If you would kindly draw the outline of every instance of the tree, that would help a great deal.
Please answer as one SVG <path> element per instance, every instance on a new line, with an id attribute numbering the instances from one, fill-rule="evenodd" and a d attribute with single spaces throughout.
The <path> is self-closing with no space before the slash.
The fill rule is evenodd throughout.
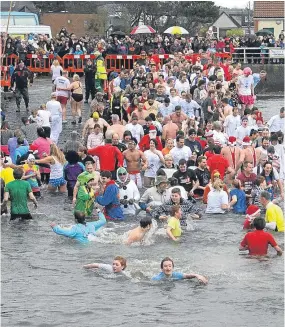
<path id="1" fill-rule="evenodd" d="M 231 29 L 226 31 L 226 36 L 229 37 L 237 36 L 241 37 L 244 36 L 244 30 L 241 28 L 237 28 L 235 29 Z"/>

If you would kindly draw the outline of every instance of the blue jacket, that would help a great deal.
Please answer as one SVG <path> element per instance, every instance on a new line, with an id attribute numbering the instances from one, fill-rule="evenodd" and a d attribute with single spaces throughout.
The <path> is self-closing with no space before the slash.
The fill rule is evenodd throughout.
<path id="1" fill-rule="evenodd" d="M 107 216 L 108 219 L 108 217 L 112 219 L 119 220 L 123 220 L 124 218 L 123 212 L 121 207 L 120 206 L 119 193 L 119 189 L 117 185 L 116 185 L 112 180 L 109 185 L 106 186 L 104 193 L 102 196 L 97 196 L 96 199 L 97 203 L 103 206 L 105 206 L 105 212 Z"/>
<path id="2" fill-rule="evenodd" d="M 71 238 L 75 239 L 80 242 L 83 243 L 87 243 L 89 242 L 88 237 L 88 235 L 95 235 L 98 229 L 99 229 L 106 224 L 106 219 L 103 213 L 101 211 L 99 214 L 99 220 L 97 221 L 91 222 L 87 222 L 86 225 L 80 224 L 76 224 L 74 225 L 69 229 L 62 228 L 58 225 L 54 227 L 53 226 L 53 231 L 58 234 L 61 235 Z"/>

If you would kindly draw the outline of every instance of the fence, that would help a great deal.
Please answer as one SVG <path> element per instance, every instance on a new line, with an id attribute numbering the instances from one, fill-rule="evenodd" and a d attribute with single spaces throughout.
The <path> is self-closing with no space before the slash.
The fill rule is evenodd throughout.
<path id="1" fill-rule="evenodd" d="M 269 64 L 267 63 L 274 64 L 284 64 L 284 49 L 280 48 L 267 48 L 254 47 L 250 48 L 235 48 L 234 54 L 233 52 L 232 54 L 232 58 L 233 62 L 240 62 L 246 64 Z"/>

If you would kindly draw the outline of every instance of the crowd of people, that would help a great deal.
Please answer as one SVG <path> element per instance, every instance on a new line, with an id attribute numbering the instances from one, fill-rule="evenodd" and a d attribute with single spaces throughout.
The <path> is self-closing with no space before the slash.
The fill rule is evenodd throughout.
<path id="1" fill-rule="evenodd" d="M 240 64 L 233 65 L 228 59 L 223 63 L 209 59 L 205 62 L 197 61 L 193 66 L 178 55 L 163 64 L 150 59 L 137 61 L 131 71 L 124 69 L 118 74 L 110 76 L 109 97 L 94 88 L 95 73 L 91 63 L 86 65 L 85 86 L 86 90 L 85 101 L 90 104 L 90 118 L 84 122 L 81 135 L 74 130 L 62 149 L 58 144 L 70 99 L 74 125 L 82 123 L 81 108 L 84 98 L 83 85 L 76 73 L 71 83 L 64 69 L 52 70 L 54 91 L 47 103 L 23 118 L 21 128 L 11 131 L 7 121 L 2 122 L 1 135 L 1 161 L 2 213 L 7 213 L 9 199 L 12 220 L 19 218 L 32 219 L 28 206 L 28 199 L 40 205 L 42 193 L 48 191 L 65 193 L 74 207 L 74 215 L 77 223 L 68 229 L 55 223 L 51 225 L 53 232 L 86 243 L 109 221 L 119 222 L 144 210 L 144 215 L 138 227 L 129 232 L 125 243 L 142 242 L 152 226 L 152 219 L 157 220 L 160 226 L 165 228 L 165 235 L 172 241 L 179 241 L 189 226 L 189 219 L 202 219 L 209 214 L 214 215 L 228 212 L 245 217 L 243 228 L 249 230 L 240 245 L 240 250 L 249 250 L 250 255 L 266 255 L 268 244 L 272 245 L 279 255 L 282 251 L 270 233 L 263 231 L 284 232 L 284 219 L 281 207 L 284 199 L 284 106 L 266 122 L 260 110 L 255 105 L 255 86 L 266 77 L 266 72 L 254 73 L 247 67 L 242 69 Z M 199 275 L 174 274 L 173 261 L 167 257 L 161 264 L 162 273 L 155 280 L 171 276 L 175 279 L 197 278 L 206 284 L 206 279 Z M 15 74 L 16 89 L 27 85 L 29 74 Z M 115 258 L 112 270 L 116 272 L 117 266 L 126 267 L 125 258 Z M 84 268 L 100 268 L 100 264 L 92 264 Z M 18 70 L 26 70 L 22 63 Z M 99 220 L 94 220 L 98 212 Z"/>
<path id="2" fill-rule="evenodd" d="M 239 53 L 238 48 L 244 47 L 249 48 L 260 48 L 253 50 L 248 49 L 248 58 L 254 57 L 254 62 L 261 60 L 262 55 L 269 53 L 265 48 L 279 47 L 284 49 L 284 31 L 282 31 L 277 39 L 274 35 L 243 37 L 216 37 L 211 29 L 208 31 L 206 37 L 202 37 L 198 35 L 191 37 L 188 36 L 151 34 L 146 36 L 138 35 L 127 35 L 123 36 L 114 34 L 108 37 L 93 37 L 87 34 L 78 38 L 74 33 L 69 33 L 64 27 L 53 38 L 49 38 L 45 35 L 31 34 L 24 39 L 8 36 L 5 47 L 4 42 L 5 38 L 2 34 L 2 47 L 5 55 L 17 54 L 21 60 L 25 60 L 26 54 L 54 54 L 62 57 L 67 54 L 91 54 L 98 51 L 104 55 L 117 54 L 139 55 L 142 51 L 148 54 L 173 54 L 180 51 L 182 54 L 203 53 L 209 53 L 213 54 L 217 52 Z M 237 57 L 236 55 L 236 59 L 243 60 L 244 56 Z"/>

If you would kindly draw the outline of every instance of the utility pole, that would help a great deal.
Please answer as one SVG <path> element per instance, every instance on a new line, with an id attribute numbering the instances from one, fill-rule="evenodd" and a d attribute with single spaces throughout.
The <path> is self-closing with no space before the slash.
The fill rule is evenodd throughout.
<path id="1" fill-rule="evenodd" d="M 5 54 L 6 48 L 6 44 L 8 35 L 8 31 L 10 22 L 10 18 L 12 9 L 14 6 L 13 1 L 10 1 L 10 6 L 9 10 L 7 23 L 5 37 L 4 35 L 4 40 L 2 52 L 1 59 L 1 67 L 3 63 L 3 58 Z"/>
<path id="2" fill-rule="evenodd" d="M 251 35 L 251 11 L 250 13 L 251 9 L 251 4 L 249 0 L 247 8 L 248 13 L 247 11 L 248 17 L 248 34 L 250 38 Z"/>

